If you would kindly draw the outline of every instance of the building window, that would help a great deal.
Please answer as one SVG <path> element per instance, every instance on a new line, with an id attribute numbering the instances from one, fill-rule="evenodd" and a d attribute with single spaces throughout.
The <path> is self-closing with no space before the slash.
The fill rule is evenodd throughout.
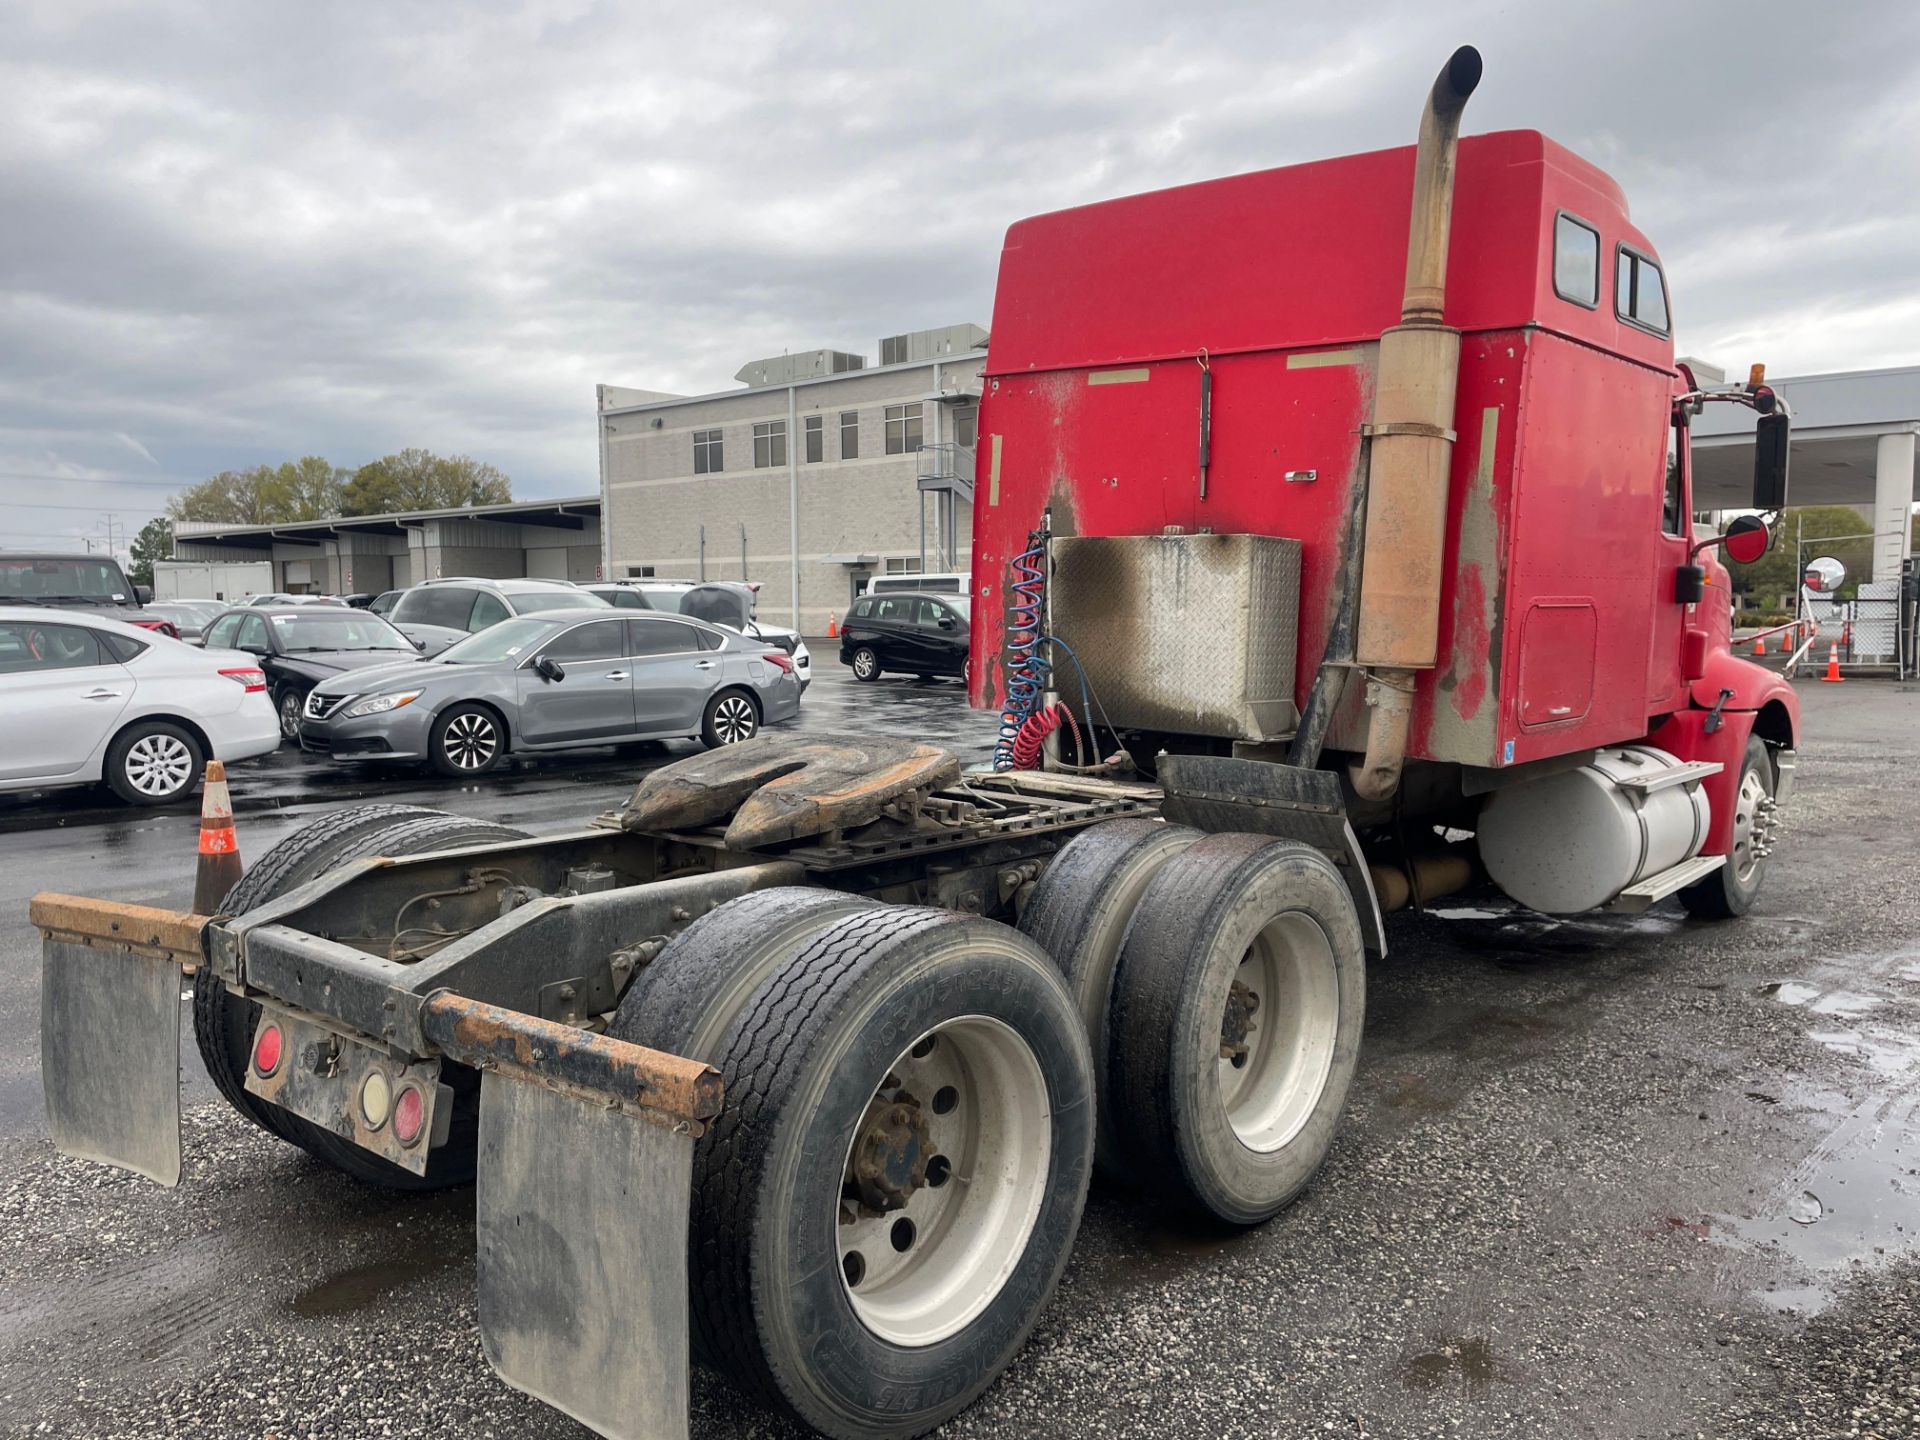
<path id="1" fill-rule="evenodd" d="M 754 467 L 761 468 L 784 466 L 787 462 L 787 436 L 786 421 L 758 422 L 753 427 Z"/>
<path id="2" fill-rule="evenodd" d="M 717 429 L 692 432 L 694 474 L 722 473 L 723 468 L 722 432 Z"/>
<path id="3" fill-rule="evenodd" d="M 840 414 L 840 459 L 849 460 L 857 458 L 859 453 L 859 419 L 857 411 L 847 411 Z"/>
<path id="4" fill-rule="evenodd" d="M 806 463 L 821 463 L 824 459 L 824 416 L 807 416 L 803 423 L 803 437 L 804 443 L 803 457 Z"/>
<path id="5" fill-rule="evenodd" d="M 900 574 L 919 573 L 922 567 L 918 557 L 885 557 L 885 574 Z"/>
<path id="6" fill-rule="evenodd" d="M 1668 334 L 1669 318 L 1663 280 L 1659 267 L 1651 258 L 1622 246 L 1617 249 L 1616 310 L 1621 319 L 1662 336 Z"/>
<path id="7" fill-rule="evenodd" d="M 1598 233 L 1592 227 L 1568 214 L 1562 213 L 1556 217 L 1554 244 L 1554 285 L 1556 294 L 1565 299 L 1588 308 L 1597 306 L 1599 286 L 1600 246 Z"/>
<path id="8" fill-rule="evenodd" d="M 918 452 L 922 446 L 922 403 L 915 403 L 887 406 L 885 412 L 885 453 L 892 455 Z"/>
<path id="9" fill-rule="evenodd" d="M 655 574 L 655 567 L 651 565 L 630 565 L 626 567 L 627 578 L 652 578 Z"/>
<path id="10" fill-rule="evenodd" d="M 955 444 L 971 450 L 976 445 L 978 409 L 976 405 L 957 406 L 953 412 Z"/>
<path id="11" fill-rule="evenodd" d="M 908 337 L 904 335 L 883 338 L 879 345 L 881 350 L 880 361 L 882 366 L 904 363 L 909 359 L 908 348 Z"/>

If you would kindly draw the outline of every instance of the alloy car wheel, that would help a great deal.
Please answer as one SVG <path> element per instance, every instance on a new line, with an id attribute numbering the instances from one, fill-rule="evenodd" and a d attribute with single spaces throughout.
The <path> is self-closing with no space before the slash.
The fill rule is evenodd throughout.
<path id="1" fill-rule="evenodd" d="M 278 706 L 280 728 L 284 739 L 297 739 L 303 703 L 303 697 L 290 688 L 282 691 Z"/>
<path id="2" fill-rule="evenodd" d="M 483 713 L 469 711 L 454 716 L 445 727 L 442 740 L 442 748 L 449 763 L 458 771 L 476 772 L 488 768 L 499 751 L 498 727 Z"/>
<path id="3" fill-rule="evenodd" d="M 179 736 L 164 731 L 141 736 L 128 749 L 122 767 L 127 783 L 143 796 L 159 799 L 168 798 L 182 791 L 191 781 L 197 759 L 190 746 Z"/>
<path id="4" fill-rule="evenodd" d="M 714 709 L 713 730 L 721 744 L 731 744 L 750 738 L 757 731 L 758 719 L 752 702 L 740 695 L 730 695 L 722 698 Z"/>

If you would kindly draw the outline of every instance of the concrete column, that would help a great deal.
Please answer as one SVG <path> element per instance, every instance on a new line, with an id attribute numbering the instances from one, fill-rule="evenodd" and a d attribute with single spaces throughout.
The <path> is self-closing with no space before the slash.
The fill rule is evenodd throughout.
<path id="1" fill-rule="evenodd" d="M 1875 505 L 1873 514 L 1874 538 L 1873 573 L 1875 580 L 1898 579 L 1904 560 L 1911 555 L 1912 509 L 1915 499 L 1915 469 L 1916 435 L 1911 432 L 1881 435 L 1877 445 Z"/>

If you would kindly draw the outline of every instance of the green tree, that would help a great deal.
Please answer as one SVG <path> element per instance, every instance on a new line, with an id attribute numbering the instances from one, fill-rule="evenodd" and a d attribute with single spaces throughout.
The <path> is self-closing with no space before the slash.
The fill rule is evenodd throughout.
<path id="1" fill-rule="evenodd" d="M 496 468 L 465 456 L 441 457 L 423 449 L 410 448 L 363 465 L 346 483 L 342 498 L 342 514 L 361 515 L 506 503 L 512 499 L 510 479 Z"/>
<path id="2" fill-rule="evenodd" d="M 136 585 L 153 586 L 155 561 L 171 558 L 173 542 L 172 526 L 166 518 L 158 517 L 147 522 L 132 540 L 129 548 L 130 562 L 129 579 Z"/>
<path id="3" fill-rule="evenodd" d="M 324 518 L 339 514 L 347 473 L 319 456 L 309 456 L 275 466 L 257 465 L 246 469 L 223 471 L 173 497 L 167 505 L 173 519 L 234 524 L 267 524 Z"/>

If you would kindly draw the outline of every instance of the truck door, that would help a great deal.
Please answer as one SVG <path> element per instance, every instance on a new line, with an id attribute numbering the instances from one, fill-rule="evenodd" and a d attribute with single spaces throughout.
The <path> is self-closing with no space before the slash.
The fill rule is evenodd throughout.
<path id="1" fill-rule="evenodd" d="M 1680 664 L 1681 636 L 1690 619 L 1692 607 L 1676 599 L 1676 574 L 1686 563 L 1691 537 L 1689 434 L 1684 417 L 1675 416 L 1667 426 L 1666 458 L 1658 520 L 1659 532 L 1654 543 L 1654 577 L 1653 632 L 1649 649 L 1648 704 L 1649 714 L 1672 711 L 1681 705 L 1685 688 Z M 1729 603 L 1726 594 L 1710 594 L 1704 603 Z"/>

